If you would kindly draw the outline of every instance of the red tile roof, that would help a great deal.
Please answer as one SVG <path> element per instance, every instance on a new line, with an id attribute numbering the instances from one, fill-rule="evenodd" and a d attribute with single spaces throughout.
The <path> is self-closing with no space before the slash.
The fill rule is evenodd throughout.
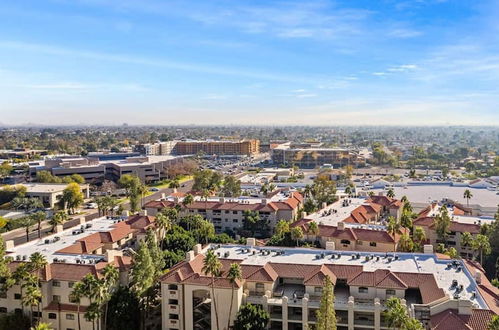
<path id="1" fill-rule="evenodd" d="M 488 324 L 495 313 L 489 310 L 479 309 L 473 309 L 471 315 L 467 315 L 459 314 L 457 310 L 453 309 L 450 309 L 434 315 L 430 318 L 431 329 L 438 330 L 456 330 L 460 329 L 467 330 L 465 329 L 476 330 L 488 330 Z"/>

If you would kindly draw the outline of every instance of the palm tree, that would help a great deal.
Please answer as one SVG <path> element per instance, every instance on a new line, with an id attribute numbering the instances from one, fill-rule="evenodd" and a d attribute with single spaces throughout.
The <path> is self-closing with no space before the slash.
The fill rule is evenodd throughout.
<path id="1" fill-rule="evenodd" d="M 163 250 L 163 239 L 168 231 L 171 229 L 172 225 L 172 219 L 166 214 L 163 212 L 161 212 L 157 214 L 155 223 L 156 222 L 158 229 L 159 227 L 159 231 L 158 233 L 160 237 L 158 237 L 158 242 L 160 242 L 161 249 Z"/>
<path id="2" fill-rule="evenodd" d="M 25 288 L 26 288 L 24 296 L 22 298 L 22 305 L 25 306 L 30 306 L 31 318 L 31 323 L 33 326 L 33 306 L 38 305 L 38 307 L 42 298 L 42 293 L 38 285 L 38 282 L 34 279 L 33 279 L 26 283 Z M 38 309 L 39 311 L 39 306 Z"/>
<path id="3" fill-rule="evenodd" d="M 493 315 L 488 325 L 487 329 L 490 330 L 499 330 L 499 316 L 497 315 Z"/>
<path id="4" fill-rule="evenodd" d="M 70 301 L 74 303 L 77 303 L 77 311 L 78 325 L 78 329 L 81 330 L 80 310 L 81 300 L 84 296 L 84 288 L 85 290 L 83 283 L 79 281 L 80 282 L 76 282 L 73 286 L 73 289 L 70 294 L 69 297 Z"/>
<path id="5" fill-rule="evenodd" d="M 296 241 L 296 246 L 298 246 L 301 239 L 303 239 L 303 232 L 301 228 L 299 227 L 293 227 L 290 232 L 291 234 L 291 238 Z"/>
<path id="6" fill-rule="evenodd" d="M 392 188 L 390 188 L 387 193 L 387 197 L 392 198 L 396 197 L 395 196 L 395 194 Z"/>
<path id="7" fill-rule="evenodd" d="M 43 208 L 43 204 L 40 199 L 36 198 L 28 198 L 27 201 L 27 210 L 34 210 Z"/>
<path id="8" fill-rule="evenodd" d="M 175 179 L 171 181 L 169 185 L 169 188 L 172 189 L 178 189 L 180 186 L 180 184 L 178 180 L 176 179 Z"/>
<path id="9" fill-rule="evenodd" d="M 463 197 L 464 198 L 467 200 L 467 206 L 469 206 L 469 201 L 473 196 L 470 190 L 468 189 L 467 188 L 464 192 Z"/>
<path id="10" fill-rule="evenodd" d="M 117 268 L 110 264 L 107 264 L 104 268 L 102 272 L 103 278 L 103 284 L 106 290 L 105 300 L 104 321 L 104 327 L 107 327 L 107 319 L 108 307 L 108 303 L 111 298 L 112 293 L 119 279 L 119 272 Z"/>
<path id="11" fill-rule="evenodd" d="M 400 249 L 405 252 L 412 252 L 414 247 L 414 244 L 410 237 L 407 233 L 405 233 L 400 236 L 399 245 Z"/>
<path id="12" fill-rule="evenodd" d="M 18 224 L 22 227 L 24 227 L 26 232 L 26 241 L 29 242 L 29 229 L 34 225 L 34 221 L 32 217 L 28 216 L 24 216 L 18 220 Z"/>
<path id="13" fill-rule="evenodd" d="M 387 310 L 383 313 L 385 313 L 385 319 L 387 323 L 390 328 L 397 329 L 401 328 L 406 322 L 408 317 L 406 308 L 401 304 L 400 299 L 395 297 L 392 297 L 387 300 L 386 304 Z"/>
<path id="14" fill-rule="evenodd" d="M 392 235 L 394 240 L 394 253 L 396 250 L 396 235 L 401 233 L 400 231 L 401 227 L 400 223 L 392 216 L 389 216 L 388 218 L 388 222 L 387 229 L 388 233 Z"/>
<path id="15" fill-rule="evenodd" d="M 426 236 L 425 232 L 423 228 L 419 226 L 417 226 L 414 228 L 413 235 L 413 241 L 416 243 L 418 251 L 421 247 L 421 243 L 425 241 L 426 240 Z"/>
<path id="16" fill-rule="evenodd" d="M 30 257 L 30 259 L 29 264 L 31 269 L 36 272 L 37 287 L 40 287 L 41 278 L 41 274 L 40 271 L 45 268 L 45 267 L 48 263 L 45 257 L 45 256 L 38 252 L 34 252 Z M 38 313 L 40 313 L 40 300 L 37 305 L 38 309 Z"/>
<path id="17" fill-rule="evenodd" d="M 472 245 L 475 250 L 479 251 L 480 255 L 480 264 L 484 265 L 483 264 L 483 254 L 485 253 L 486 255 L 490 254 L 491 250 L 489 239 L 487 236 L 481 234 L 477 234 L 479 235 L 476 235 L 473 241 Z"/>
<path id="18" fill-rule="evenodd" d="M 81 280 L 82 284 L 83 292 L 83 296 L 87 297 L 90 301 L 90 305 L 92 305 L 94 299 L 98 297 L 99 293 L 99 282 L 93 275 L 89 273 Z M 90 310 L 90 307 L 85 314 L 87 319 L 92 321 L 93 329 L 95 326 L 94 322 L 98 316 L 98 312 L 94 310 Z"/>
<path id="19" fill-rule="evenodd" d="M 38 238 L 41 238 L 41 224 L 46 218 L 46 213 L 42 211 L 39 211 L 35 213 L 30 216 L 32 217 L 34 222 L 37 222 L 38 226 L 37 227 L 38 234 Z"/>
<path id="20" fill-rule="evenodd" d="M 189 194 L 188 194 L 183 198 L 182 203 L 184 207 L 186 207 L 194 202 L 194 198 L 193 195 Z"/>
<path id="21" fill-rule="evenodd" d="M 215 295 L 214 284 L 214 280 L 215 276 L 220 276 L 222 265 L 213 251 L 214 250 L 209 250 L 206 254 L 203 263 L 202 272 L 207 275 L 211 275 L 211 284 L 212 298 L 216 320 L 216 329 L 220 329 L 219 322 L 216 300 Z"/>
<path id="22" fill-rule="evenodd" d="M 52 231 L 53 233 L 56 227 L 57 226 L 62 224 L 69 219 L 69 217 L 66 212 L 62 211 L 57 211 L 49 221 L 49 224 L 52 225 Z"/>
<path id="23" fill-rule="evenodd" d="M 240 265 L 237 263 L 232 263 L 228 272 L 227 277 L 230 282 L 232 287 L 231 298 L 230 307 L 229 309 L 227 329 L 230 329 L 230 320 L 232 312 L 234 296 L 235 286 L 236 281 L 240 281 L 242 278 L 242 273 Z"/>
<path id="24" fill-rule="evenodd" d="M 307 234 L 317 236 L 319 233 L 319 228 L 316 222 L 315 221 L 311 221 L 308 225 L 307 232 Z"/>
<path id="25" fill-rule="evenodd" d="M 473 242 L 473 237 L 469 232 L 465 232 L 461 234 L 461 244 L 462 246 L 471 247 Z"/>

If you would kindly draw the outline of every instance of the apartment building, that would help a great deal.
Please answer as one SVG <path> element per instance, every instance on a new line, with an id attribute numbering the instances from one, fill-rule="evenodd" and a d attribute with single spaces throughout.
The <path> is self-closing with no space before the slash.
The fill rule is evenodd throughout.
<path id="1" fill-rule="evenodd" d="M 289 166 L 294 165 L 303 168 L 319 168 L 325 164 L 329 164 L 335 168 L 340 168 L 349 165 L 356 167 L 360 167 L 365 166 L 366 160 L 360 153 L 352 149 L 338 148 L 325 148 L 318 146 L 304 146 L 295 144 L 288 142 L 271 149 L 271 158 L 274 165 L 278 165 Z"/>
<path id="2" fill-rule="evenodd" d="M 499 291 L 491 285 L 476 265 L 458 260 L 444 260 L 432 253 L 431 245 L 425 254 L 326 251 L 298 248 L 266 248 L 253 246 L 254 241 L 250 239 L 247 245 L 211 245 L 203 249 L 199 245 L 187 254 L 186 260 L 176 265 L 162 278 L 162 326 L 163 330 L 176 329 L 217 329 L 213 298 L 218 306 L 218 318 L 222 329 L 228 321 L 232 323 L 240 306 L 246 303 L 260 305 L 270 313 L 269 328 L 289 330 L 304 329 L 305 325 L 314 325 L 316 321 L 316 312 L 319 308 L 324 279 L 328 275 L 333 282 L 335 299 L 334 306 L 339 330 L 389 329 L 383 314 L 387 298 L 398 297 L 407 308 L 410 315 L 421 321 L 427 329 L 445 329 L 446 319 L 458 319 L 456 329 L 485 329 L 492 316 L 498 312 L 497 300 Z M 209 248 L 215 252 L 222 264 L 222 272 L 214 281 L 214 297 L 211 288 L 211 278 L 202 271 L 204 257 Z M 231 263 L 238 263 L 242 270 L 242 280 L 235 283 L 233 287 L 226 277 Z M 227 307 L 231 302 L 232 292 L 233 296 L 231 316 Z"/>
<path id="3" fill-rule="evenodd" d="M 102 158 L 92 157 L 72 157 L 48 159 L 44 161 L 44 164 L 30 167 L 30 174 L 33 178 L 38 171 L 48 171 L 57 176 L 65 176 L 74 174 L 78 174 L 84 177 L 87 182 L 93 182 L 106 179 L 117 181 L 123 174 L 132 174 L 138 176 L 143 182 L 151 182 L 158 181 L 166 177 L 167 168 L 172 165 L 183 161 L 183 157 L 167 156 L 130 156 L 119 154 L 115 155 L 109 154 Z"/>
<path id="4" fill-rule="evenodd" d="M 180 207 L 180 216 L 185 216 L 191 214 L 199 214 L 213 223 L 217 232 L 236 232 L 244 226 L 245 211 L 257 212 L 260 218 L 267 221 L 272 232 L 279 220 L 285 220 L 290 221 L 295 220 L 299 210 L 302 206 L 303 202 L 303 197 L 299 192 L 293 191 L 277 191 L 265 198 L 241 197 L 234 198 L 222 197 L 210 197 L 205 199 L 195 195 L 193 203 L 186 205 L 182 204 L 183 198 L 182 194 L 175 194 L 156 201 L 151 201 L 145 204 L 144 208 L 150 215 L 154 215 L 162 209 L 166 207 Z"/>
<path id="5" fill-rule="evenodd" d="M 186 140 L 178 141 L 173 149 L 173 153 L 177 155 L 194 155 L 200 153 L 208 155 L 244 155 L 249 156 L 257 154 L 260 152 L 259 144 L 260 144 L 259 140 L 253 139 L 243 140 Z"/>
<path id="6" fill-rule="evenodd" d="M 142 144 L 135 146 L 135 150 L 142 154 L 143 155 L 170 155 L 172 154 L 176 144 L 179 141 L 163 141 L 165 142 L 161 142 Z"/>
<path id="7" fill-rule="evenodd" d="M 446 207 L 451 218 L 451 221 L 448 235 L 445 242 L 447 246 L 455 248 L 461 257 L 466 258 L 472 258 L 474 255 L 473 247 L 462 245 L 462 234 L 466 232 L 470 233 L 473 236 L 480 234 L 480 229 L 482 224 L 492 224 L 495 220 L 493 217 L 465 215 L 465 211 L 458 206 L 446 204 L 432 203 L 424 210 L 420 212 L 418 218 L 413 221 L 413 225 L 422 227 L 425 232 L 428 244 L 435 246 L 440 243 L 444 243 L 439 239 L 435 229 L 435 217 L 439 214 L 442 207 Z"/>
<path id="8" fill-rule="evenodd" d="M 108 263 L 118 268 L 120 273 L 119 280 L 120 284 L 124 285 L 128 284 L 128 275 L 131 265 L 131 258 L 123 254 L 123 249 L 136 247 L 138 241 L 145 239 L 147 228 L 154 228 L 154 217 L 143 215 L 125 217 L 101 217 L 88 222 L 81 219 L 81 225 L 65 230 L 61 226 L 57 226 L 56 232 L 52 235 L 23 244 L 15 246 L 13 241 L 6 241 L 6 250 L 9 256 L 14 260 L 9 266 L 12 272 L 22 263 L 28 260 L 31 254 L 38 252 L 44 255 L 48 263 L 41 273 L 41 284 L 42 296 L 40 313 L 36 312 L 33 316 L 51 324 L 52 329 L 60 330 L 78 329 L 78 305 L 69 298 L 73 285 L 87 274 L 92 274 L 100 278 L 102 270 Z M 22 312 L 29 313 L 29 307 L 21 305 L 21 289 L 19 285 L 15 285 L 0 297 L 0 313 L 15 312 Z M 92 323 L 87 321 L 84 316 L 90 301 L 85 298 L 81 302 L 79 313 L 82 330 L 88 330 L 93 329 Z"/>
<path id="9" fill-rule="evenodd" d="M 305 234 L 305 239 L 313 242 L 318 240 L 322 247 L 339 250 L 346 250 L 380 252 L 397 251 L 400 234 L 393 235 L 389 233 L 386 228 L 386 217 L 391 216 L 399 218 L 402 207 L 400 201 L 384 196 L 374 196 L 367 199 L 363 198 L 344 198 L 316 212 L 309 215 L 305 214 L 302 219 L 292 224 L 293 227 L 300 227 Z M 318 226 L 319 231 L 316 235 L 309 232 L 309 227 L 311 222 L 315 222 Z M 407 231 L 402 228 L 402 232 Z"/>

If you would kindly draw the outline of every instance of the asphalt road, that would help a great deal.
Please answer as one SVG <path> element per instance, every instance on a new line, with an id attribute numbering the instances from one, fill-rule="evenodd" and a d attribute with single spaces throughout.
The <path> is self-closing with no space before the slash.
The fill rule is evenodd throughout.
<path id="1" fill-rule="evenodd" d="M 67 221 L 63 224 L 63 228 L 66 229 L 73 227 L 78 226 L 80 222 L 79 218 L 84 217 L 86 222 L 94 219 L 98 217 L 98 209 L 90 209 L 92 210 L 87 210 L 89 213 L 80 216 L 76 216 L 72 219 Z M 5 241 L 10 240 L 14 240 L 15 245 L 26 243 L 26 234 L 25 230 L 21 231 L 19 230 L 15 230 L 2 235 L 4 240 Z M 161 198 L 161 193 L 170 194 L 174 190 L 167 188 L 161 190 L 143 198 L 143 204 L 153 200 Z M 191 190 L 193 184 L 192 180 L 183 183 L 181 187 L 177 190 L 180 192 L 187 192 Z M 51 231 L 52 227 L 46 223 L 42 225 L 41 236 L 42 237 L 52 234 Z M 36 230 L 37 226 L 35 225 L 31 230 L 29 234 L 29 239 L 30 241 L 38 238 L 38 231 Z M 129 201 L 122 204 L 125 210 L 129 210 Z"/>

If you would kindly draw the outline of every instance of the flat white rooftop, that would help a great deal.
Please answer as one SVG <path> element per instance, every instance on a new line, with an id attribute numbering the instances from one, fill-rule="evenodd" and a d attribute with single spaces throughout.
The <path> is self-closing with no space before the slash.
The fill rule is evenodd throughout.
<path id="1" fill-rule="evenodd" d="M 281 192 L 269 198 L 260 198 L 243 196 L 235 197 L 209 197 L 205 200 L 208 202 L 219 202 L 223 199 L 226 203 L 230 202 L 244 204 L 258 204 L 262 203 L 262 200 L 266 199 L 267 202 L 281 202 L 285 201 L 289 198 L 289 194 L 285 192 Z M 205 198 L 201 196 L 193 196 L 195 201 L 199 201 L 204 202 Z M 167 196 L 166 199 L 173 202 L 175 198 L 171 196 Z"/>
<path id="2" fill-rule="evenodd" d="M 25 184 L 20 184 L 25 187 L 26 187 L 26 192 L 29 193 L 49 193 L 62 192 L 67 186 L 68 185 L 64 183 L 62 184 L 40 183 L 27 183 Z M 83 186 L 88 187 L 88 185 L 80 185 Z"/>
<path id="3" fill-rule="evenodd" d="M 111 230 L 116 220 L 108 219 L 105 217 L 101 217 L 88 222 L 84 226 L 91 224 L 91 227 L 85 229 L 85 231 L 73 235 L 73 231 L 80 229 L 80 225 L 55 234 L 31 241 L 27 243 L 16 246 L 12 249 L 7 251 L 9 256 L 13 257 L 15 261 L 18 255 L 22 260 L 24 255 L 29 260 L 29 256 L 35 252 L 39 252 L 44 255 L 49 263 L 53 262 L 55 257 L 59 260 L 64 259 L 66 263 L 76 263 L 76 259 L 83 260 L 93 260 L 97 261 L 104 257 L 101 255 L 97 255 L 57 253 L 56 251 L 60 250 L 74 244 L 78 240 L 82 238 L 98 232 L 103 232 Z M 50 243 L 46 244 L 45 240 L 49 240 Z M 55 240 L 53 239 L 59 236 L 59 240 Z"/>
<path id="4" fill-rule="evenodd" d="M 347 198 L 345 199 L 341 199 L 325 208 L 313 213 L 306 216 L 305 219 L 309 219 L 314 221 L 318 224 L 321 224 L 331 226 L 337 226 L 338 223 L 343 221 L 350 215 L 353 210 L 362 205 L 366 203 L 366 198 Z M 351 202 L 346 206 L 342 206 L 346 199 Z"/>
<path id="5" fill-rule="evenodd" d="M 315 265 L 329 264 L 362 266 L 364 271 L 374 271 L 378 269 L 385 269 L 395 272 L 401 272 L 433 274 L 439 288 L 443 289 L 451 300 L 456 290 L 451 288 L 453 280 L 457 280 L 459 285 L 463 284 L 463 290 L 460 294 L 460 298 L 472 301 L 476 308 L 488 309 L 485 302 L 478 292 L 477 285 L 473 277 L 461 261 L 457 260 L 461 267 L 460 272 L 455 268 L 449 268 L 448 264 L 452 261 L 438 259 L 434 254 L 410 253 L 396 253 L 398 260 L 388 261 L 385 253 L 333 251 L 301 248 L 254 247 L 252 247 L 250 252 L 242 252 L 248 246 L 232 245 L 223 245 L 215 250 L 220 253 L 220 259 L 242 260 L 242 265 L 264 265 L 269 262 L 276 263 Z M 284 251 L 284 255 L 278 255 L 274 252 L 267 255 L 259 254 L 259 250 Z M 374 258 L 368 261 L 364 260 L 367 255 L 380 256 L 378 261 Z M 361 255 L 360 259 L 353 259 L 352 255 L 357 253 Z M 334 254 L 341 254 L 341 258 L 330 258 Z M 472 292 L 476 292 L 476 297 L 472 298 Z M 325 258 L 318 257 L 323 253 L 325 254 Z M 218 247 L 212 243 L 211 247 Z M 394 256 L 392 252 L 387 256 Z M 254 249 L 257 253 L 253 254 Z"/>

